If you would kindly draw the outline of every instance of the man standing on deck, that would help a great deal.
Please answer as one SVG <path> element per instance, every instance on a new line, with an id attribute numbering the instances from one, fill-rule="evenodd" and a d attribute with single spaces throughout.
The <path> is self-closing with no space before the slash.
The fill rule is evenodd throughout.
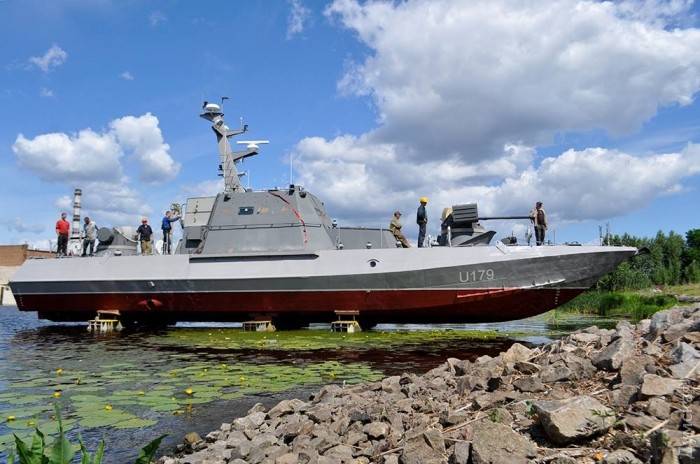
<path id="1" fill-rule="evenodd" d="M 535 232 L 536 241 L 536 245 L 539 246 L 543 245 L 545 240 L 545 232 L 547 228 L 547 223 L 546 214 L 543 208 L 543 202 L 538 201 L 534 209 L 529 214 L 530 219 L 533 224 Z"/>
<path id="2" fill-rule="evenodd" d="M 67 246 L 69 237 L 70 229 L 70 223 L 66 219 L 67 213 L 63 212 L 60 219 L 56 222 L 56 226 L 55 228 L 57 236 L 57 257 L 63 256 L 67 256 Z"/>
<path id="3" fill-rule="evenodd" d="M 401 245 L 401 247 L 409 249 L 410 245 L 401 230 L 402 226 L 400 219 L 401 215 L 402 215 L 400 211 L 395 211 L 392 219 L 389 226 L 389 230 L 391 231 L 395 238 Z"/>
<path id="4" fill-rule="evenodd" d="M 138 227 L 137 232 L 138 239 L 141 245 L 141 255 L 148 255 L 152 254 L 151 240 L 153 233 L 152 229 L 148 222 L 147 218 L 142 218 L 142 224 Z"/>
<path id="5" fill-rule="evenodd" d="M 87 252 L 89 247 L 89 256 L 93 256 L 96 238 L 97 228 L 95 224 L 87 215 L 84 219 L 84 234 L 82 252 L 82 257 L 88 256 Z"/>
<path id="6" fill-rule="evenodd" d="M 427 197 L 422 197 L 419 199 L 420 205 L 417 211 L 417 223 L 419 227 L 418 243 L 417 247 L 423 247 L 426 235 L 427 223 L 428 222 L 427 213 L 425 207 L 428 201 Z"/>
<path id="7" fill-rule="evenodd" d="M 172 223 L 178 221 L 180 218 L 180 216 L 173 216 L 169 210 L 165 212 L 165 215 L 162 220 L 163 244 L 162 254 L 171 254 L 172 232 Z"/>

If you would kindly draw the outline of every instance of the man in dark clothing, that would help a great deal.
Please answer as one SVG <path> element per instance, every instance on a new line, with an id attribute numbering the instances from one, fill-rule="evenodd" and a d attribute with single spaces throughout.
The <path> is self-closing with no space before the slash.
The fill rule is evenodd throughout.
<path id="1" fill-rule="evenodd" d="M 148 255 L 152 254 L 151 240 L 153 233 L 152 228 L 148 225 L 148 221 L 146 218 L 142 218 L 142 223 L 137 230 L 138 239 L 141 245 L 141 251 L 142 255 Z"/>
<path id="2" fill-rule="evenodd" d="M 67 246 L 69 238 L 70 227 L 70 223 L 66 220 L 67 214 L 63 212 L 60 219 L 56 222 L 56 226 L 55 228 L 57 236 L 57 256 L 67 256 Z"/>
<path id="3" fill-rule="evenodd" d="M 530 219 L 533 224 L 535 232 L 536 241 L 536 245 L 539 246 L 543 245 L 545 240 L 545 232 L 547 228 L 547 221 L 546 214 L 543 208 L 543 202 L 537 202 L 535 208 L 531 211 L 529 215 Z"/>
<path id="4" fill-rule="evenodd" d="M 419 201 L 420 201 L 420 205 L 417 211 L 417 223 L 419 227 L 418 243 L 417 247 L 423 247 L 426 235 L 427 223 L 428 222 L 427 213 L 425 207 L 428 201 L 427 197 L 421 197 Z"/>
<path id="5" fill-rule="evenodd" d="M 162 254 L 171 254 L 172 232 L 172 223 L 178 221 L 180 218 L 180 216 L 173 216 L 170 210 L 165 212 L 165 215 L 162 220 L 163 244 Z"/>

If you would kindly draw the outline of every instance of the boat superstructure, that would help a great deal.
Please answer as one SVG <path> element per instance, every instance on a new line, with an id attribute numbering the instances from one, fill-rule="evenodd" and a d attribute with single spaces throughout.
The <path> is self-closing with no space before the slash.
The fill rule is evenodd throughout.
<path id="1" fill-rule="evenodd" d="M 297 327 L 312 322 L 332 321 L 342 312 L 353 312 L 365 327 L 382 322 L 410 322 L 415 323 L 497 321 L 519 319 L 550 310 L 587 289 L 623 261 L 638 252 L 630 247 L 580 246 L 487 246 L 494 234 L 481 227 L 475 205 L 456 205 L 445 246 L 402 249 L 388 229 L 338 226 L 327 213 L 324 202 L 298 185 L 253 192 L 242 185 L 237 165 L 242 160 L 256 155 L 263 140 L 244 141 L 245 151 L 232 151 L 230 139 L 247 131 L 247 125 L 233 131 L 226 124 L 221 105 L 205 102 L 201 116 L 211 122 L 219 150 L 219 168 L 224 179 L 224 190 L 215 196 L 188 199 L 184 208 L 182 238 L 173 255 L 136 256 L 133 237 L 121 229 L 99 229 L 99 257 L 83 259 L 28 260 L 15 275 L 10 285 L 21 311 L 37 311 L 42 318 L 54 320 L 89 320 L 99 311 L 118 311 L 123 321 L 150 321 L 167 322 L 203 320 L 230 321 L 272 319 L 278 327 Z"/>

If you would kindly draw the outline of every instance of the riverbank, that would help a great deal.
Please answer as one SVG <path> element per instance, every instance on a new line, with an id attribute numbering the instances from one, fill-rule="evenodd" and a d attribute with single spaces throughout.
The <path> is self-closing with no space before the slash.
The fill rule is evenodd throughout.
<path id="1" fill-rule="evenodd" d="M 268 409 L 261 405 L 253 406 L 245 417 L 234 418 L 202 439 L 192 434 L 180 448 L 181 455 L 160 458 L 160 464 L 251 463 L 444 463 L 541 463 L 602 462 L 609 463 L 674 462 L 687 463 L 700 461 L 700 303 L 659 312 L 635 325 L 621 321 L 615 329 L 588 328 L 541 347 L 529 348 L 517 343 L 495 357 L 482 356 L 472 361 L 452 359 L 422 375 L 404 374 L 354 386 L 327 385 L 308 399 L 285 400 Z"/>

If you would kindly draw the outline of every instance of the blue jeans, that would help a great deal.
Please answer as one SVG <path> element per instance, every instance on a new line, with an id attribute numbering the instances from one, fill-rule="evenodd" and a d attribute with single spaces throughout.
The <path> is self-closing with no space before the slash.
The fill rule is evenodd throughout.
<path id="1" fill-rule="evenodd" d="M 418 224 L 419 226 L 418 245 L 416 246 L 420 247 L 423 247 L 426 235 L 427 224 L 423 223 L 422 224 Z"/>

